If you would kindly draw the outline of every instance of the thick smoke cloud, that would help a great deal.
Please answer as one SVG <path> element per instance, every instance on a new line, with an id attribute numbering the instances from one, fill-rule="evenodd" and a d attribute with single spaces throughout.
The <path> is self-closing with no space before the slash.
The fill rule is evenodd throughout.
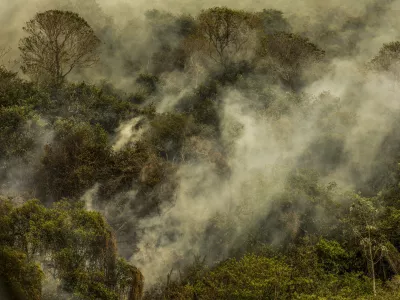
<path id="1" fill-rule="evenodd" d="M 207 258 L 209 262 L 219 261 L 227 257 L 231 250 L 242 244 L 258 223 L 266 218 L 273 204 L 273 199 L 283 192 L 289 174 L 301 163 L 305 152 L 320 139 L 325 128 L 321 128 L 326 120 L 326 108 L 335 109 L 334 105 L 339 106 L 331 114 L 337 114 L 337 119 L 331 119 L 332 133 L 341 137 L 346 158 L 342 163 L 325 173 L 320 181 L 326 184 L 333 181 L 343 188 L 352 189 L 361 182 L 367 182 L 376 167 L 375 162 L 381 150 L 383 140 L 392 130 L 400 109 L 398 94 L 400 89 L 392 80 L 384 76 L 372 75 L 366 78 L 360 73 L 356 64 L 351 61 L 332 62 L 332 72 L 306 88 L 309 95 L 317 95 L 325 91 L 333 91 L 331 96 L 305 108 L 291 107 L 292 112 L 278 121 L 266 118 L 248 105 L 253 101 L 246 97 L 243 91 L 234 89 L 225 91 L 221 117 L 223 124 L 222 134 L 226 143 L 231 145 L 231 153 L 225 158 L 232 171 L 229 180 L 221 180 L 213 169 L 211 164 L 206 162 L 199 164 L 183 164 L 178 171 L 179 187 L 174 204 L 163 209 L 161 215 L 140 220 L 138 226 L 140 233 L 138 247 L 140 251 L 130 260 L 142 269 L 150 285 L 174 268 L 180 268 L 192 262 L 196 255 Z M 209 232 L 210 223 L 220 227 L 229 236 L 222 245 L 211 239 L 221 237 L 216 233 Z M 278 245 L 290 233 L 287 228 L 276 229 L 272 243 Z M 276 101 L 287 101 L 285 93 L 278 89 L 273 97 L 282 98 Z M 356 177 L 352 172 L 355 166 L 361 166 L 360 177 Z M 316 217 L 322 220 L 329 217 L 322 212 Z M 325 168 L 328 162 L 320 161 L 318 167 Z M 348 115 L 353 120 L 346 120 L 340 115 Z M 288 219 L 288 223 L 295 224 L 295 219 Z M 306 207 L 298 207 L 297 211 L 301 212 Z M 338 102 L 331 106 L 335 100 L 339 96 Z M 321 152 L 330 150 L 321 147 Z"/>

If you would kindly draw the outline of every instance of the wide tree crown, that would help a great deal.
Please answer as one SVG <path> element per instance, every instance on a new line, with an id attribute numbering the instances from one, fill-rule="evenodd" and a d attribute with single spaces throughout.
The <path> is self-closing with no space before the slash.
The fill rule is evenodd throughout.
<path id="1" fill-rule="evenodd" d="M 66 76 L 75 68 L 81 68 L 93 65 L 98 59 L 97 49 L 100 43 L 94 32 L 87 22 L 77 14 L 69 11 L 50 10 L 45 12 L 36 14 L 34 18 L 28 22 L 23 29 L 29 35 L 20 41 L 20 49 L 22 53 L 22 70 L 36 81 L 41 82 L 49 81 L 53 84 L 58 85 L 62 84 Z"/>

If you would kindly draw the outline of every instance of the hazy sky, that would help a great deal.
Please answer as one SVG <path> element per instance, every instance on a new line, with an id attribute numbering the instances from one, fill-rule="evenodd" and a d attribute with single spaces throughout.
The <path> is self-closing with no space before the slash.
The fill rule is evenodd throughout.
<path id="1" fill-rule="evenodd" d="M 116 24 L 122 25 L 129 21 L 142 17 L 145 11 L 153 8 L 166 10 L 178 13 L 184 12 L 195 13 L 202 9 L 214 6 L 228 6 L 232 8 L 251 10 L 261 10 L 265 8 L 271 8 L 278 9 L 284 12 L 294 25 L 294 31 L 301 31 L 305 27 L 326 20 L 326 16 L 334 11 L 339 11 L 333 18 L 329 18 L 329 26 L 333 28 L 348 16 L 360 16 L 365 14 L 371 4 L 377 0 L 350 1 L 344 0 L 334 0 L 330 1 L 310 0 L 301 1 L 283 0 L 252 1 L 248 0 L 239 1 L 223 0 L 208 0 L 204 1 L 182 0 L 159 0 L 155 1 L 137 0 L 97 0 L 98 4 L 102 7 L 105 13 L 112 16 Z M 22 28 L 25 22 L 32 18 L 36 12 L 53 8 L 61 3 L 72 2 L 80 3 L 76 0 L 0 0 L 0 47 L 10 47 L 16 50 L 18 41 L 23 33 Z M 394 34 L 393 29 L 399 24 L 397 12 L 400 7 L 400 0 L 381 0 L 381 3 L 389 3 L 382 30 L 375 35 L 378 42 L 390 40 Z M 82 5 L 87 5 L 90 1 L 85 1 Z"/>

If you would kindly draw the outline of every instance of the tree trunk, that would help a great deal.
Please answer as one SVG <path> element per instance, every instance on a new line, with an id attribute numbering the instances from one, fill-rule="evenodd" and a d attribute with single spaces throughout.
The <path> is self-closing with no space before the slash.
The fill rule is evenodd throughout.
<path id="1" fill-rule="evenodd" d="M 128 300 L 138 300 L 142 299 L 143 295 L 143 292 L 144 278 L 140 271 L 135 267 L 131 267 L 132 277 L 132 283 L 129 295 Z"/>
<path id="2" fill-rule="evenodd" d="M 370 235 L 370 231 L 369 233 L 369 240 L 368 244 L 369 248 L 369 258 L 371 265 L 371 273 L 372 277 L 373 293 L 375 297 L 376 295 L 376 282 L 375 278 L 374 261 L 372 251 L 372 245 Z"/>

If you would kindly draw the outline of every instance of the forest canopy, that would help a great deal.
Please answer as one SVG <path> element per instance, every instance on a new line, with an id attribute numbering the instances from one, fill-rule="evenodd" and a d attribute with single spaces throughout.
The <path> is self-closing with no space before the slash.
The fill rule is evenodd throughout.
<path id="1" fill-rule="evenodd" d="M 306 12 L 270 6 L 245 9 L 223 6 L 202 6 L 190 14 L 151 8 L 142 14 L 133 10 L 126 20 L 118 19 L 104 3 L 60 0 L 56 5 L 43 2 L 44 10 L 34 11 L 26 19 L 13 21 L 19 29 L 17 46 L 11 39 L 0 46 L 0 298 L 8 300 L 93 299 L 117 300 L 174 299 L 400 299 L 400 140 L 398 136 L 400 109 L 399 95 L 400 23 L 393 15 L 392 1 L 361 1 L 357 12 L 305 3 L 315 10 L 314 20 Z M 374 38 L 382 32 L 388 32 L 381 40 Z"/>

